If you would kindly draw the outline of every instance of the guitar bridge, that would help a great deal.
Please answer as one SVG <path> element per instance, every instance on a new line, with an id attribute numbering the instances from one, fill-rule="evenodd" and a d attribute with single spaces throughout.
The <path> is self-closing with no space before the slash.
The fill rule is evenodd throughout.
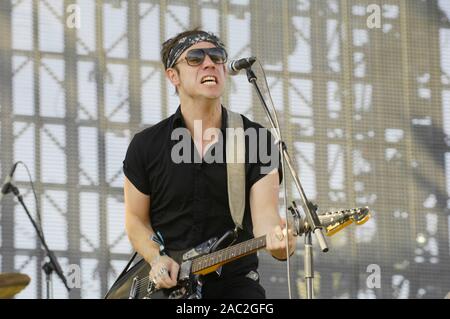
<path id="1" fill-rule="evenodd" d="M 153 292 L 154 291 L 156 287 L 153 281 L 149 278 L 147 288 L 147 293 L 149 293 L 149 294 Z"/>

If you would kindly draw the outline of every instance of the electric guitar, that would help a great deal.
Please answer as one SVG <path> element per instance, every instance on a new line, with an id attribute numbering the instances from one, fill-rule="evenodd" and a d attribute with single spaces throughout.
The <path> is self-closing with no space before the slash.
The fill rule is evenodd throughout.
<path id="1" fill-rule="evenodd" d="M 169 289 L 157 289 L 149 276 L 151 267 L 143 258 L 133 266 L 118 280 L 111 287 L 105 298 L 110 299 L 201 299 L 201 276 L 217 271 L 223 265 L 232 261 L 253 253 L 266 246 L 266 235 L 220 249 L 224 242 L 228 241 L 233 237 L 234 231 L 229 231 L 219 239 L 213 238 L 188 251 L 169 251 L 168 255 L 180 264 L 177 286 Z M 353 223 L 360 225 L 366 222 L 370 217 L 370 210 L 366 207 L 318 214 L 321 223 L 325 230 L 327 235 L 331 236 L 345 227 Z M 301 218 L 297 210 L 291 210 L 294 221 L 294 235 L 301 235 L 308 230 L 308 225 Z"/>

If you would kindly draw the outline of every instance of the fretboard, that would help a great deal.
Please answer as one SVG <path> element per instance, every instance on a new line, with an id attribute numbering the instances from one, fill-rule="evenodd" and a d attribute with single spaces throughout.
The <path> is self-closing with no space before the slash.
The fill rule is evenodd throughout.
<path id="1" fill-rule="evenodd" d="M 223 264 L 236 259 L 240 258 L 244 256 L 252 253 L 266 246 L 266 236 L 262 236 L 225 248 L 220 250 L 216 252 L 199 257 L 193 260 L 192 265 L 191 271 L 195 273 L 219 264 Z"/>

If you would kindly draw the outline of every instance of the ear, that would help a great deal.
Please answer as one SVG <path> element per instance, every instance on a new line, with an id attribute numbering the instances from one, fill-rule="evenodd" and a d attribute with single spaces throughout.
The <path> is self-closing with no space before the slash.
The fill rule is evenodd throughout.
<path id="1" fill-rule="evenodd" d="M 179 74 L 177 70 L 173 68 L 169 68 L 165 71 L 166 77 L 176 88 L 180 83 L 180 79 Z"/>

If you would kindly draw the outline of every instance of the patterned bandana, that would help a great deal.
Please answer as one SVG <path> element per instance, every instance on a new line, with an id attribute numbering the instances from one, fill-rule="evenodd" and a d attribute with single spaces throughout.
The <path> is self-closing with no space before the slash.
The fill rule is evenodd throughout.
<path id="1" fill-rule="evenodd" d="M 178 59 L 183 53 L 185 51 L 190 47 L 195 44 L 199 42 L 205 41 L 213 44 L 217 47 L 221 48 L 225 50 L 224 44 L 220 41 L 218 37 L 211 33 L 202 31 L 199 31 L 199 33 L 181 38 L 175 45 L 171 50 L 169 54 L 166 66 L 165 65 L 166 69 L 173 67 Z"/>

